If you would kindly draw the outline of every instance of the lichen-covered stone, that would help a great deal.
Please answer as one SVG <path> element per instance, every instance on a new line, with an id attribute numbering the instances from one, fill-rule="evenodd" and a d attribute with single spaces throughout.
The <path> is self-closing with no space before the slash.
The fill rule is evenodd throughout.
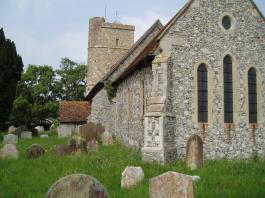
<path id="1" fill-rule="evenodd" d="M 81 174 L 74 174 L 62 178 L 60 179 L 51 186 L 46 195 L 46 198 L 109 198 L 108 192 L 105 188 L 99 181 L 92 177 L 87 175 Z"/>
<path id="2" fill-rule="evenodd" d="M 134 186 L 140 183 L 144 178 L 144 173 L 141 167 L 136 167 L 128 166 L 128 168 L 127 166 L 123 172 L 122 171 L 121 186 L 123 188 L 129 188 Z"/>
<path id="3" fill-rule="evenodd" d="M 4 135 L 3 139 L 3 143 L 4 145 L 7 144 L 17 144 L 18 140 L 18 139 L 17 135 L 11 134 L 6 134 L 8 135 Z"/>
<path id="4" fill-rule="evenodd" d="M 27 150 L 27 157 L 30 158 L 37 158 L 43 155 L 44 155 L 45 151 L 43 147 L 41 145 L 37 144 L 34 144 L 30 146 Z"/>
<path id="5" fill-rule="evenodd" d="M 0 159 L 11 159 L 18 160 L 19 156 L 19 152 L 16 147 L 15 145 L 11 144 L 6 144 L 0 151 Z"/>
<path id="6" fill-rule="evenodd" d="M 151 179 L 150 182 L 149 186 L 150 198 L 193 198 L 193 186 L 192 177 L 190 176 L 174 172 L 168 172 Z"/>

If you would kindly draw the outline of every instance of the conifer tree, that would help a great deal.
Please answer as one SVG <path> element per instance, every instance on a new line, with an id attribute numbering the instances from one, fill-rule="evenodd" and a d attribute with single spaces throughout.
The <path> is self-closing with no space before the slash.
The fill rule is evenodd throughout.
<path id="1" fill-rule="evenodd" d="M 15 43 L 10 40 L 11 39 L 6 39 L 4 33 L 3 29 L 1 27 L 0 32 L 0 86 L 0 128 L 4 128 L 5 125 L 9 118 L 12 109 L 12 105 L 16 95 L 16 89 L 17 83 L 20 79 L 21 74 L 23 70 L 23 64 L 22 59 L 17 53 Z"/>

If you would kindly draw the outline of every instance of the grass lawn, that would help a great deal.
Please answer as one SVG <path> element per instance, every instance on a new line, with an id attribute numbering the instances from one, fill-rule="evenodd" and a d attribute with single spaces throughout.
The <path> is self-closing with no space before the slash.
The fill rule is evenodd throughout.
<path id="1" fill-rule="evenodd" d="M 265 197 L 265 162 L 261 161 L 257 162 L 253 161 L 207 161 L 201 170 L 192 171 L 186 168 L 184 162 L 177 162 L 168 166 L 152 165 L 141 161 L 141 156 L 135 152 L 117 144 L 110 146 L 101 146 L 99 151 L 77 156 L 61 156 L 63 157 L 54 156 L 51 152 L 52 145 L 66 143 L 67 139 L 59 139 L 54 136 L 52 136 L 47 139 L 43 139 L 35 138 L 31 140 L 23 140 L 19 142 L 18 147 L 20 154 L 20 158 L 18 161 L 10 160 L 0 160 L 0 197 L 7 198 L 12 197 L 17 198 L 34 197 L 32 198 L 44 197 L 50 186 L 60 178 L 70 174 L 81 173 L 91 175 L 98 179 L 107 189 L 112 198 L 118 197 L 129 198 L 148 198 L 148 183 L 149 179 L 167 171 L 174 171 L 191 175 L 198 175 L 202 178 L 194 187 L 195 197 L 218 197 L 222 198 L 231 197 Z M 123 190 L 120 187 L 121 173 L 127 165 L 141 166 L 145 174 L 145 180 L 139 185 L 131 189 Z M 32 160 L 26 159 L 26 150 L 32 143 L 38 143 L 42 145 L 46 151 L 45 155 L 37 159 Z M 0 143 L 1 148 L 3 143 Z"/>

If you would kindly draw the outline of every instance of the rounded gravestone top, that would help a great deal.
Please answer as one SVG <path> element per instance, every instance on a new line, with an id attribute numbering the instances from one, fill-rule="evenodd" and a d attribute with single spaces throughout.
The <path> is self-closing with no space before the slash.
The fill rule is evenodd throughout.
<path id="1" fill-rule="evenodd" d="M 51 186 L 46 195 L 46 198 L 109 198 L 108 192 L 105 188 L 98 180 L 91 176 L 83 174 L 74 174 L 62 178 L 60 179 Z"/>

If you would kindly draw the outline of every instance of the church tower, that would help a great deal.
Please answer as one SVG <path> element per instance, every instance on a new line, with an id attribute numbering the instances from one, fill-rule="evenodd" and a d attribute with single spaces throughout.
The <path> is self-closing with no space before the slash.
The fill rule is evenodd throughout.
<path id="1" fill-rule="evenodd" d="M 135 27 L 130 25 L 124 25 L 116 22 L 112 23 L 106 22 L 104 18 L 98 17 L 94 17 L 89 20 L 89 25 L 88 48 L 88 66 L 87 77 L 86 96 L 95 85 L 105 76 L 110 69 L 118 60 L 124 56 L 126 52 L 130 49 L 134 42 L 134 33 Z"/>

